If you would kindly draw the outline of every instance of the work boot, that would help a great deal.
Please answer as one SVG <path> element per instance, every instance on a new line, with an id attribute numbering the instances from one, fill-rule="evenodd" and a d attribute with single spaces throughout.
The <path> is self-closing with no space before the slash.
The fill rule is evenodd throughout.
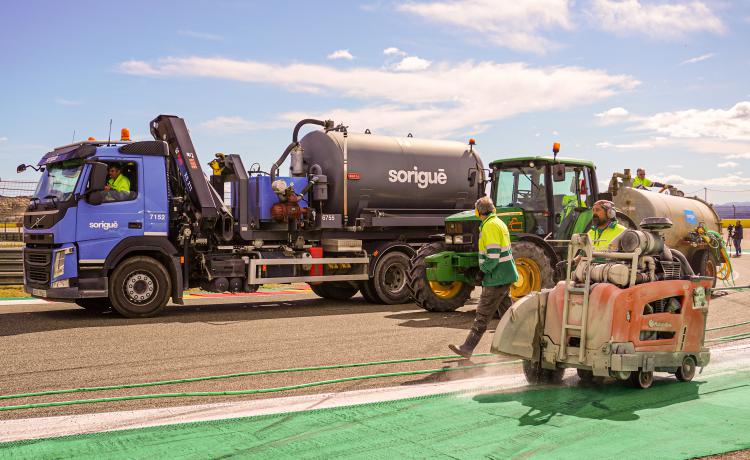
<path id="1" fill-rule="evenodd" d="M 467 337 L 464 343 L 460 346 L 456 346 L 453 344 L 449 344 L 449 349 L 455 353 L 467 359 L 470 359 L 476 346 L 477 346 L 482 336 L 476 332 L 472 330 Z"/>

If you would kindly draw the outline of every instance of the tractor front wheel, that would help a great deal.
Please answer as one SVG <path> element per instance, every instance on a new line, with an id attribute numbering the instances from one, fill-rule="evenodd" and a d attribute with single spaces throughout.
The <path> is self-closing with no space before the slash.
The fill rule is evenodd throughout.
<path id="1" fill-rule="evenodd" d="M 426 277 L 427 266 L 425 258 L 429 256 L 443 252 L 445 248 L 444 243 L 439 242 L 423 245 L 410 260 L 407 275 L 407 283 L 411 297 L 418 306 L 428 311 L 437 312 L 444 312 L 453 311 L 464 305 L 470 296 L 475 286 L 458 281 L 446 282 L 428 281 Z"/>

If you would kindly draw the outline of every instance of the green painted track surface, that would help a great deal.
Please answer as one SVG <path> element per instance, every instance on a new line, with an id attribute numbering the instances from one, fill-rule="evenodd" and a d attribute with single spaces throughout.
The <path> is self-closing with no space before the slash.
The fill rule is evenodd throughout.
<path id="1" fill-rule="evenodd" d="M 538 387 L 510 393 L 484 393 L 476 395 L 448 394 L 405 400 L 310 411 L 157 427 L 0 444 L 0 457 L 23 458 L 213 458 L 221 457 L 252 458 L 510 458 L 660 458 L 687 458 L 750 448 L 750 371 L 737 371 L 697 377 L 692 383 L 682 383 L 672 379 L 657 380 L 649 390 L 637 390 L 615 383 L 594 387 Z"/>

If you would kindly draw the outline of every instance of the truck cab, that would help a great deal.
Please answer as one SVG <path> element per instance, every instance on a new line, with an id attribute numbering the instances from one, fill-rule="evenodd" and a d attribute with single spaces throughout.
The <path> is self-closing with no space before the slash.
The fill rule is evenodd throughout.
<path id="1" fill-rule="evenodd" d="M 178 302 L 181 298 L 181 290 L 171 290 L 168 286 L 179 279 L 179 255 L 168 239 L 168 205 L 166 181 L 169 152 L 164 141 L 112 142 L 87 141 L 60 147 L 45 155 L 37 165 L 42 174 L 35 192 L 24 215 L 24 266 L 25 290 L 34 296 L 48 299 L 72 301 L 90 309 L 105 309 L 112 306 L 107 298 L 113 285 L 108 278 L 115 275 L 120 297 L 134 312 L 147 311 L 155 303 L 165 302 L 170 296 Z M 166 270 L 149 271 L 149 263 L 128 273 L 109 272 L 125 257 L 133 258 L 138 255 L 157 260 Z M 111 183 L 119 184 L 118 191 Z"/>

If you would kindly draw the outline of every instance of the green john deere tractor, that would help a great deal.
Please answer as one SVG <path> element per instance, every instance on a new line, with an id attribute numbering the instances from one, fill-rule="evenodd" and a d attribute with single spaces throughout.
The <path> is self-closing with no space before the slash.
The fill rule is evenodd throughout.
<path id="1" fill-rule="evenodd" d="M 504 221 L 510 231 L 513 254 L 519 275 L 518 281 L 511 286 L 511 297 L 520 298 L 531 292 L 554 286 L 555 281 L 555 267 L 565 252 L 568 245 L 563 240 L 569 240 L 572 234 L 587 231 L 590 227 L 593 203 L 600 198 L 594 164 L 588 161 L 547 157 L 522 157 L 495 161 L 490 164 L 491 196 L 495 202 L 497 215 Z M 419 306 L 430 311 L 452 311 L 464 305 L 475 286 L 478 272 L 478 254 L 479 220 L 471 210 L 447 217 L 444 239 L 424 246 L 412 257 L 408 276 L 412 297 Z"/>

